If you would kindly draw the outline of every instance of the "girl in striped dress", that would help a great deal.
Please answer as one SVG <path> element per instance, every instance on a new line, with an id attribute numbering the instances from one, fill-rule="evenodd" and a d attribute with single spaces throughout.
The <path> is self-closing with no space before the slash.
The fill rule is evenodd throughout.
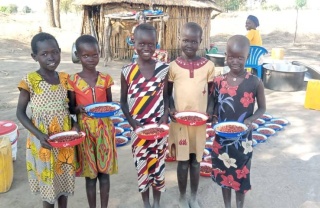
<path id="1" fill-rule="evenodd" d="M 152 56 L 156 48 L 156 31 L 154 27 L 148 24 L 141 24 L 136 28 L 134 33 L 135 45 L 136 50 L 139 56 L 137 62 L 124 67 L 121 76 L 121 106 L 123 112 L 133 129 L 146 124 L 159 123 L 157 124 L 166 123 L 168 119 L 168 106 L 167 81 L 168 65 L 164 63 L 153 60 Z M 136 169 L 138 173 L 138 186 L 142 196 L 144 207 L 151 207 L 149 200 L 149 187 L 152 186 L 154 200 L 153 207 L 159 207 L 161 192 L 165 191 L 164 175 L 165 165 L 165 155 L 167 143 L 167 137 L 154 140 L 146 140 L 138 138 L 133 131 L 131 137 L 133 141 L 132 146 L 132 150 Z"/>

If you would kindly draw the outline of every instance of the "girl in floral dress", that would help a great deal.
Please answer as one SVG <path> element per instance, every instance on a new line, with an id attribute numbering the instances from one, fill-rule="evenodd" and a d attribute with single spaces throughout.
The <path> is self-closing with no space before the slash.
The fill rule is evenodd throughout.
<path id="1" fill-rule="evenodd" d="M 18 86 L 20 92 L 17 109 L 17 117 L 24 127 L 29 130 L 27 138 L 26 155 L 28 178 L 32 193 L 40 193 L 45 208 L 54 207 L 54 202 L 58 201 L 59 208 L 67 207 L 67 196 L 73 194 L 74 190 L 74 172 L 75 168 L 74 157 L 74 147 L 58 148 L 52 148 L 47 141 L 50 135 L 71 129 L 71 122 L 69 114 L 67 92 L 67 74 L 55 71 L 60 62 L 60 49 L 56 40 L 52 35 L 45 33 L 39 33 L 33 37 L 31 42 L 32 52 L 31 57 L 40 64 L 40 69 L 30 73 L 22 79 Z M 32 114 L 30 119 L 25 113 L 29 102 Z"/>
<path id="2" fill-rule="evenodd" d="M 248 40 L 245 36 L 237 35 L 230 38 L 227 43 L 227 50 L 226 55 L 227 59 L 227 63 L 230 68 L 230 72 L 226 74 L 219 76 L 214 79 L 215 91 L 215 111 L 218 122 L 229 121 L 238 121 L 246 124 L 249 129 L 248 133 L 238 138 L 235 138 L 231 141 L 217 135 L 213 143 L 212 160 L 212 178 L 217 184 L 221 186 L 225 205 L 226 208 L 231 208 L 231 189 L 234 189 L 236 193 L 236 200 L 237 208 L 242 208 L 244 203 L 244 194 L 251 189 L 250 178 L 250 172 L 252 153 L 252 134 L 251 125 L 253 121 L 262 116 L 266 109 L 265 97 L 263 84 L 260 79 L 246 71 L 244 66 L 249 53 L 250 44 Z M 254 106 L 256 100 L 259 108 L 254 112 Z"/>
<path id="3" fill-rule="evenodd" d="M 71 112 L 77 114 L 80 129 L 86 133 L 85 141 L 76 147 L 77 153 L 77 163 L 76 176 L 85 177 L 86 183 L 86 189 L 89 206 L 91 208 L 96 207 L 96 188 L 97 180 L 99 180 L 101 208 L 108 208 L 110 184 L 110 175 L 118 172 L 117 155 L 115 137 L 115 130 L 111 118 L 96 118 L 88 116 L 84 110 L 84 106 L 98 102 L 112 102 L 111 86 L 113 85 L 113 80 L 110 75 L 96 71 L 96 67 L 99 62 L 99 51 L 97 39 L 89 35 L 81 35 L 76 41 L 76 54 L 81 62 L 82 66 L 82 71 L 70 76 L 68 80 L 69 95 L 70 99 Z"/>

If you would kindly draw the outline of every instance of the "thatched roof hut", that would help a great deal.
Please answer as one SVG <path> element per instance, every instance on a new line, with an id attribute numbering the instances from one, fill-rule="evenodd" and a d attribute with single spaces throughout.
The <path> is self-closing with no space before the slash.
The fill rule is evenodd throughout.
<path id="1" fill-rule="evenodd" d="M 129 13 L 127 12 L 155 9 L 161 10 L 170 17 L 168 19 L 161 17 L 157 19 L 150 18 L 150 22 L 157 28 L 158 36 L 161 43 L 161 48 L 168 51 L 170 60 L 174 59 L 180 54 L 178 40 L 180 30 L 185 22 L 196 22 L 202 26 L 203 30 L 203 40 L 200 47 L 199 54 L 203 55 L 205 52 L 205 48 L 209 46 L 210 42 L 210 34 L 211 26 L 210 21 L 213 17 L 221 12 L 220 8 L 215 4 L 214 0 L 76 0 L 75 4 L 83 6 L 83 15 L 82 34 L 91 34 L 96 36 L 102 49 L 102 57 L 105 57 L 106 62 L 112 59 L 131 59 L 133 52 L 133 48 L 126 43 L 126 39 L 131 32 L 132 28 L 136 23 L 135 19 L 125 18 L 110 18 L 110 14 Z"/>

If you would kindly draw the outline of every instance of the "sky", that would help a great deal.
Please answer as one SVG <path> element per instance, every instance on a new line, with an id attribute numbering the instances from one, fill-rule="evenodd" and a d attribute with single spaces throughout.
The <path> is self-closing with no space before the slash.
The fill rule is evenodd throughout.
<path id="1" fill-rule="evenodd" d="M 21 10 L 24 6 L 28 6 L 29 7 L 34 11 L 40 11 L 44 9 L 45 7 L 45 0 L 0 0 L 0 5 L 3 5 L 14 4 L 18 6 L 18 10 Z"/>

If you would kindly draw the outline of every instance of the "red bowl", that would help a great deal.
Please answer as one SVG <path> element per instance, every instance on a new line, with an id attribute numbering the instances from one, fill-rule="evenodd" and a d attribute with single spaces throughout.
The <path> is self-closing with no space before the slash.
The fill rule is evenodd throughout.
<path id="1" fill-rule="evenodd" d="M 212 169 L 212 164 L 211 164 L 207 162 L 200 162 L 200 175 L 204 177 L 211 177 L 211 170 L 209 173 L 205 172 L 202 172 L 201 169 L 205 167 L 205 168 L 213 170 Z"/>
<path id="2" fill-rule="evenodd" d="M 154 140 L 162 138 L 168 135 L 169 133 L 169 126 L 165 124 L 160 124 L 162 125 L 158 126 L 158 124 L 149 124 L 142 127 L 137 128 L 135 131 L 135 132 L 139 138 L 147 140 Z M 147 129 L 156 128 L 158 127 L 160 127 L 164 129 L 164 132 L 154 134 L 146 135 L 141 134 L 142 131 Z"/>
<path id="3" fill-rule="evenodd" d="M 195 112 L 180 112 L 175 114 L 175 118 L 178 123 L 189 126 L 198 126 L 203 125 L 207 123 L 208 117 L 206 114 Z M 181 118 L 185 116 L 196 116 L 201 118 L 203 120 L 199 121 L 188 121 Z"/>
<path id="4" fill-rule="evenodd" d="M 75 146 L 79 144 L 85 139 L 85 135 L 87 135 L 83 132 L 79 132 L 79 133 L 75 131 L 65 131 L 67 132 L 63 132 L 55 134 L 50 136 L 48 141 L 52 147 L 59 148 L 71 147 Z M 53 141 L 51 140 L 58 138 L 56 137 L 71 136 L 77 135 L 80 134 L 82 135 L 78 138 L 70 141 L 63 142 Z"/>

